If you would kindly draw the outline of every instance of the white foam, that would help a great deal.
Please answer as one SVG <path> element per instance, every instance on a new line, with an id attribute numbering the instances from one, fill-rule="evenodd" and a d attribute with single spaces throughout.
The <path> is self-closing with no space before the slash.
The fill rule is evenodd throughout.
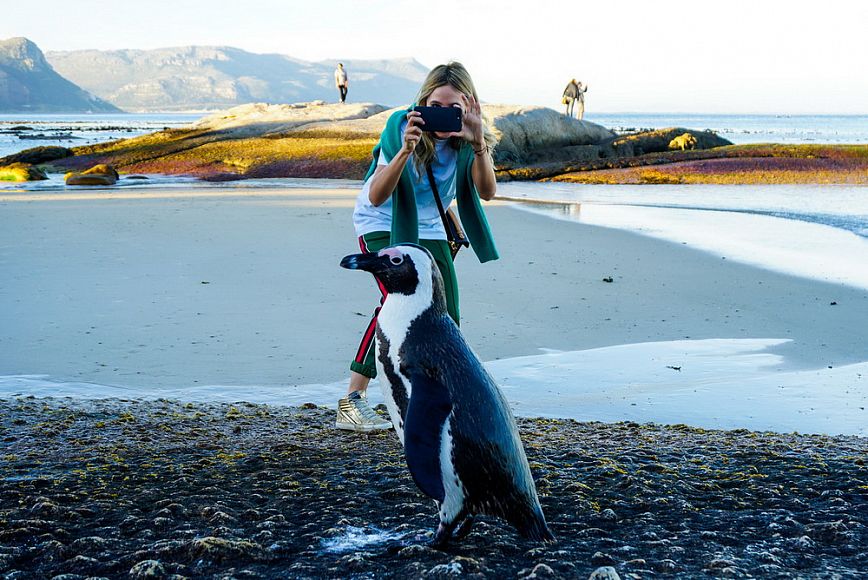
<path id="1" fill-rule="evenodd" d="M 362 528 L 348 525 L 344 533 L 332 538 L 322 540 L 323 551 L 329 553 L 339 553 L 354 552 L 374 546 L 380 545 L 387 542 L 400 540 L 408 534 L 381 530 L 374 527 Z"/>

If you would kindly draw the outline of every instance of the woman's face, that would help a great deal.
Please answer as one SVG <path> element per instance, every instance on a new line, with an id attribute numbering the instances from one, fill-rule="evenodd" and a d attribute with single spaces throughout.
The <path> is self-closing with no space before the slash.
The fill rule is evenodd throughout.
<path id="1" fill-rule="evenodd" d="M 446 84 L 437 88 L 428 97 L 426 105 L 432 107 L 456 107 L 461 109 L 463 114 L 466 110 L 467 99 L 465 95 L 450 85 Z M 445 139 L 452 134 L 448 133 L 434 132 L 434 136 L 439 139 Z"/>

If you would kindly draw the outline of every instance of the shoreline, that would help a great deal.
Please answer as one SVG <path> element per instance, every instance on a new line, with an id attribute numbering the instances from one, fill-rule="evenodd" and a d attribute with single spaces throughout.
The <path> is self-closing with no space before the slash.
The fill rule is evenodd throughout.
<path id="1" fill-rule="evenodd" d="M 0 213 L 11 228 L 0 234 L 1 259 L 10 276 L 0 290 L 0 299 L 10 306 L 0 317 L 0 376 L 47 375 L 50 380 L 166 391 L 219 392 L 219 385 L 232 385 L 276 394 L 295 385 L 340 393 L 348 356 L 376 301 L 376 291 L 367 277 L 352 276 L 336 267 L 341 257 L 356 250 L 349 222 L 354 190 L 269 190 L 261 195 L 223 190 L 211 196 L 188 190 L 167 188 L 141 196 L 134 192 L 77 193 L 76 199 L 47 195 L 34 200 L 0 198 Z M 860 348 L 868 334 L 853 321 L 868 319 L 868 291 L 784 275 L 729 261 L 692 248 L 620 230 L 552 220 L 494 202 L 487 210 L 504 259 L 485 266 L 480 264 L 465 250 L 456 262 L 462 291 L 462 329 L 483 360 L 495 365 L 552 349 L 584 356 L 588 349 L 613 348 L 659 341 L 669 345 L 706 339 L 782 339 L 763 354 L 779 358 L 768 374 L 818 370 L 866 362 Z M 638 377 L 648 373 L 633 363 Z"/>

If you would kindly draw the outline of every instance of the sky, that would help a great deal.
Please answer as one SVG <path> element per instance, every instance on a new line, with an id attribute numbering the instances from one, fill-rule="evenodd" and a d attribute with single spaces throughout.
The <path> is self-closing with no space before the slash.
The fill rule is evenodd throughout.
<path id="1" fill-rule="evenodd" d="M 471 72 L 482 101 L 560 107 L 560 95 L 571 77 L 587 83 L 587 112 L 661 112 L 803 114 L 868 114 L 868 2 L 861 0 L 731 0 L 716 2 L 678 0 L 593 2 L 541 0 L 441 0 L 434 2 L 386 0 L 247 0 L 232 4 L 203 0 L 164 1 L 42 0 L 38 14 L 20 0 L 4 8 L 0 29 L 0 39 L 24 35 L 45 50 L 140 49 L 192 45 L 228 45 L 256 53 L 280 53 L 307 60 L 368 59 L 412 57 L 429 67 L 451 60 L 462 61 Z"/>

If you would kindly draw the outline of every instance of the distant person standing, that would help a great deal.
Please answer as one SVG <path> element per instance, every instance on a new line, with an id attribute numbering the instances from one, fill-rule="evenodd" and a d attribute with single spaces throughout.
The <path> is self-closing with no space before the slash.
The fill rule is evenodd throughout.
<path id="1" fill-rule="evenodd" d="M 572 79 L 565 89 L 563 93 L 562 103 L 566 106 L 565 114 L 572 118 L 576 102 L 579 102 L 579 111 L 578 118 L 582 120 L 584 112 L 584 94 L 588 88 L 582 83 Z"/>
<path id="2" fill-rule="evenodd" d="M 340 102 L 345 103 L 348 90 L 348 76 L 344 67 L 343 63 L 338 63 L 337 67 L 334 74 L 336 87 L 338 88 L 340 95 Z"/>
<path id="3" fill-rule="evenodd" d="M 576 99 L 578 103 L 578 112 L 577 117 L 579 120 L 583 120 L 585 109 L 585 99 L 584 95 L 588 89 L 587 85 L 583 84 L 582 82 L 578 82 L 578 95 Z"/>

